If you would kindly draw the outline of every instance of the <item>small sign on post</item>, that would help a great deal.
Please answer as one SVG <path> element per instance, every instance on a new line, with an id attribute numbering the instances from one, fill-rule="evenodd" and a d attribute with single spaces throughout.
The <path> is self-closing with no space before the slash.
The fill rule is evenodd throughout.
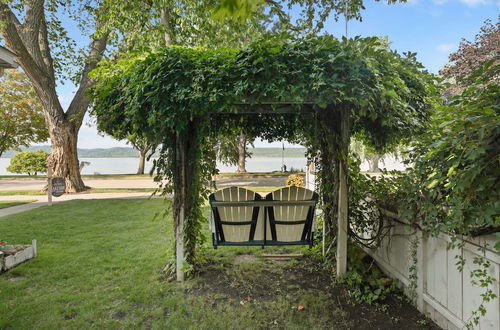
<path id="1" fill-rule="evenodd" d="M 62 177 L 55 177 L 51 179 L 52 196 L 57 197 L 59 197 L 63 195 L 65 191 L 65 179 Z"/>
<path id="2" fill-rule="evenodd" d="M 52 206 L 52 167 L 48 158 L 47 161 L 47 192 L 48 202 L 48 206 Z"/>
<path id="3" fill-rule="evenodd" d="M 51 159 L 49 155 L 47 162 L 47 178 L 48 182 L 47 185 L 47 189 L 48 205 L 52 207 L 52 197 L 58 197 L 63 195 L 65 191 L 65 179 L 62 177 L 52 177 L 52 166 L 53 164 Z"/>

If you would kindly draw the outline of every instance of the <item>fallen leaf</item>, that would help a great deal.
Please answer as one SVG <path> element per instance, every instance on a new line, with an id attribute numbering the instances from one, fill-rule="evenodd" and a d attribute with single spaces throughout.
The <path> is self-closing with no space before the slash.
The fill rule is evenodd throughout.
<path id="1" fill-rule="evenodd" d="M 384 286 L 388 286 L 392 284 L 392 279 L 390 278 L 386 278 L 384 277 L 380 279 L 380 280 Z"/>

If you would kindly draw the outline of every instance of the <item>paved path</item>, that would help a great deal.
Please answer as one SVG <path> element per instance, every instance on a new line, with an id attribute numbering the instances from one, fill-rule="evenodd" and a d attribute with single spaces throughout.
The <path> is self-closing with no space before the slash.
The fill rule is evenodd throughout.
<path id="1" fill-rule="evenodd" d="M 0 200 L 5 201 L 36 200 L 34 202 L 20 205 L 6 208 L 0 209 L 0 217 L 26 211 L 47 205 L 47 196 L 26 196 L 0 196 Z M 119 199 L 128 198 L 147 198 L 152 195 L 149 193 L 91 193 L 84 194 L 67 194 L 53 199 L 53 203 L 71 200 L 86 199 L 104 199 L 121 198 Z"/>
<path id="2" fill-rule="evenodd" d="M 85 184 L 94 188 L 155 188 L 157 185 L 152 178 L 125 178 L 121 179 L 89 178 L 84 179 Z M 229 177 L 221 178 L 216 181 L 217 188 L 222 188 L 230 186 L 274 186 L 279 187 L 284 185 L 285 177 L 259 177 L 253 178 Z M 17 195 L 13 196 L 0 196 L 0 200 L 5 201 L 33 200 L 36 202 L 0 209 L 0 217 L 8 215 L 22 212 L 47 205 L 47 195 L 30 196 L 22 195 Z M 92 193 L 66 194 L 57 198 L 53 198 L 53 203 L 70 200 L 81 199 L 96 199 L 119 198 L 147 198 L 152 194 L 139 192 L 137 193 Z M 45 186 L 46 179 L 38 178 L 21 178 L 17 179 L 0 179 L 0 191 L 15 190 L 40 190 Z"/>
<path id="3" fill-rule="evenodd" d="M 156 184 L 152 178 L 144 177 L 146 178 L 107 179 L 102 179 L 84 178 L 84 183 L 88 186 L 94 188 L 156 188 Z M 46 185 L 46 179 L 40 178 L 24 178 L 14 179 L 10 178 L 8 179 L 0 179 L 0 190 L 40 190 Z"/>
<path id="4" fill-rule="evenodd" d="M 88 186 L 94 188 L 156 188 L 157 185 L 152 178 L 145 177 L 143 178 L 123 178 L 118 179 L 92 178 L 84 178 L 84 183 Z M 273 177 L 268 177 L 245 178 L 237 177 L 226 177 L 217 179 L 216 183 L 218 187 L 225 187 L 233 185 L 242 186 L 283 186 L 286 178 L 285 176 Z M 24 178 L 14 179 L 11 178 L 7 179 L 0 179 L 0 191 L 15 190 L 41 190 L 45 185 L 47 179 L 39 178 Z"/>

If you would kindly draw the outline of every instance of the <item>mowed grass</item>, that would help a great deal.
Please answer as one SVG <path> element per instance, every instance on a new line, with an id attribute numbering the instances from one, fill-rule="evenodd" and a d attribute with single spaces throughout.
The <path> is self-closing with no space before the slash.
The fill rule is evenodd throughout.
<path id="1" fill-rule="evenodd" d="M 25 204 L 33 202 L 32 200 L 29 200 L 25 201 L 0 201 L 0 209 Z"/>
<path id="2" fill-rule="evenodd" d="M 152 193 L 157 190 L 154 188 L 92 188 L 84 193 Z M 39 190 L 4 190 L 0 192 L 0 196 L 13 196 L 18 195 L 31 196 L 35 196 L 46 195 L 47 193 L 43 191 Z M 281 188 L 283 187 L 263 186 L 245 186 L 244 188 L 257 192 L 270 192 Z"/>
<path id="3" fill-rule="evenodd" d="M 135 193 L 142 192 L 153 193 L 155 190 L 155 188 L 92 188 L 84 193 Z M 0 192 L 0 196 L 7 196 L 24 195 L 33 196 L 46 195 L 47 193 L 41 190 L 4 190 Z"/>
<path id="4" fill-rule="evenodd" d="M 165 208 L 164 201 L 158 200 L 85 200 L 65 202 L 10 216 L 0 218 L 0 235 L 2 240 L 14 243 L 26 243 L 36 238 L 38 242 L 38 257 L 0 276 L 0 328 L 35 328 L 86 327 L 90 326 L 111 327 L 137 325 L 151 317 L 162 315 L 161 305 L 156 305 L 161 299 L 164 304 L 176 304 L 176 285 L 162 281 L 159 272 L 167 261 L 167 248 L 171 245 L 165 221 L 153 216 Z"/>
<path id="5" fill-rule="evenodd" d="M 171 256 L 167 251 L 172 245 L 172 222 L 161 216 L 166 207 L 165 201 L 158 199 L 148 200 L 116 199 L 112 200 L 83 200 L 64 202 L 15 215 L 0 218 L 0 239 L 13 243 L 27 243 L 34 239 L 38 240 L 38 257 L 0 275 L 0 328 L 28 329 L 33 328 L 85 328 L 89 327 L 108 328 L 149 327 L 178 329 L 185 328 L 264 328 L 268 323 L 264 306 L 258 307 L 260 312 L 256 317 L 253 311 L 240 304 L 239 300 L 214 298 L 212 294 L 185 294 L 201 282 L 196 279 L 182 285 L 169 281 L 160 272 Z M 261 252 L 261 248 L 231 248 L 208 251 L 221 263 L 216 267 L 222 267 L 237 254 L 252 251 Z M 283 296 L 273 316 L 290 313 L 291 302 L 283 305 Z"/>
<path id="6" fill-rule="evenodd" d="M 16 244 L 26 244 L 37 238 L 39 255 L 0 276 L 0 329 L 85 329 L 89 328 L 120 329 L 136 328 L 157 329 L 342 329 L 350 328 L 411 329 L 427 328 L 418 324 L 423 317 L 401 298 L 393 299 L 389 306 L 379 310 L 374 306 L 350 306 L 346 289 L 331 279 L 331 275 L 312 257 L 286 262 L 274 262 L 258 257 L 263 253 L 305 252 L 303 247 L 278 247 L 262 249 L 258 247 L 226 247 L 213 250 L 209 239 L 199 253 L 203 260 L 199 272 L 186 282 L 176 283 L 160 272 L 172 257 L 172 219 L 163 217 L 168 203 L 161 199 L 109 199 L 105 200 L 78 200 L 58 203 L 54 205 L 0 218 L 0 240 Z M 210 209 L 205 206 L 204 211 L 207 217 Z M 205 224 L 203 232 L 209 237 Z M 306 307 L 299 312 L 298 305 Z M 241 257 L 244 262 L 236 262 Z"/>

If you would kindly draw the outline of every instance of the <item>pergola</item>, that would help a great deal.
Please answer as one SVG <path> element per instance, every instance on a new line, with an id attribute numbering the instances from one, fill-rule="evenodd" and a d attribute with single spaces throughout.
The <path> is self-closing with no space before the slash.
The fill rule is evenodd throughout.
<path id="1" fill-rule="evenodd" d="M 201 207 L 208 190 L 203 186 L 214 171 L 209 135 L 225 134 L 218 126 L 229 118 L 240 117 L 254 118 L 244 124 L 244 128 L 266 133 L 266 123 L 257 118 L 290 116 L 296 118 L 288 128 L 286 123 L 272 128 L 275 138 L 284 138 L 283 130 L 302 136 L 308 146 L 320 159 L 319 173 L 325 221 L 330 236 L 336 235 L 337 243 L 336 258 L 337 276 L 344 276 L 347 267 L 348 217 L 348 168 L 349 144 L 352 134 L 356 134 L 372 145 L 380 148 L 417 132 L 424 126 L 430 107 L 428 86 L 433 78 L 421 70 L 412 53 L 404 57 L 388 49 L 384 42 L 376 38 L 341 40 L 328 36 L 297 40 L 267 40 L 242 50 L 204 50 L 179 47 L 169 47 L 155 53 L 126 59 L 104 65 L 95 74 L 99 80 L 93 92 L 94 104 L 93 114 L 97 115 L 99 129 L 120 139 L 129 134 L 136 134 L 162 144 L 159 158 L 155 164 L 157 178 L 165 180 L 165 191 L 174 192 L 173 212 L 176 241 L 176 264 L 177 280 L 184 281 L 184 262 L 191 262 L 199 234 Z"/>

